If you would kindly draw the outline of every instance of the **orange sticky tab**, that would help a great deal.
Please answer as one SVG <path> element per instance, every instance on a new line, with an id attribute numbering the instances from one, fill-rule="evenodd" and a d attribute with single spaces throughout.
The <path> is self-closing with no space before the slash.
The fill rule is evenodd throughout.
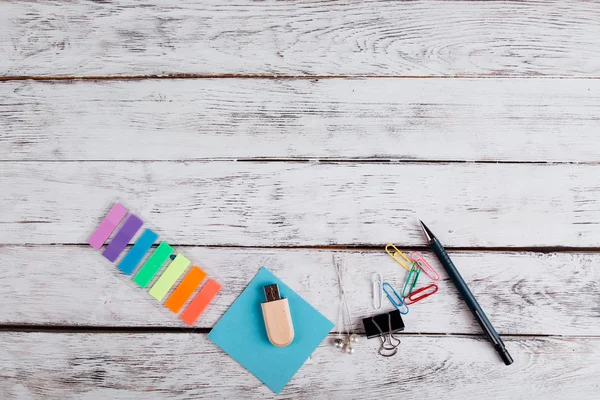
<path id="1" fill-rule="evenodd" d="M 165 306 L 175 313 L 178 313 L 185 303 L 190 297 L 206 276 L 206 273 L 201 269 L 194 265 L 165 303 Z"/>
<path id="2" fill-rule="evenodd" d="M 200 291 L 181 315 L 180 319 L 190 326 L 192 326 L 211 301 L 221 289 L 221 285 L 213 279 L 209 279 Z"/>

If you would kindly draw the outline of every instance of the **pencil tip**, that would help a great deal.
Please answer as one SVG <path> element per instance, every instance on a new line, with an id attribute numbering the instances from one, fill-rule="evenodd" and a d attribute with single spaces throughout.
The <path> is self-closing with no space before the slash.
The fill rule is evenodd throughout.
<path id="1" fill-rule="evenodd" d="M 420 222 L 424 233 L 426 237 L 428 242 L 431 242 L 434 237 L 435 239 L 435 236 L 433 234 L 424 223 L 420 220 L 418 221 Z"/>

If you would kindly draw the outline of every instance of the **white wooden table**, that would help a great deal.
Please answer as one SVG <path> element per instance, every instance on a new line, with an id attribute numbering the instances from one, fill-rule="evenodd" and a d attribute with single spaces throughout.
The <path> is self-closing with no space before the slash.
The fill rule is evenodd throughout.
<path id="1" fill-rule="evenodd" d="M 284 398 L 596 399 L 600 398 L 600 6 L 599 2 L 529 2 L 247 1 L 148 0 L 50 2 L 6 0 L 0 3 L 0 398 L 112 399 L 151 398 L 272 398 L 274 394 L 205 337 L 261 265 L 268 267 L 334 322 L 337 318 L 337 293 L 331 253 L 344 254 L 349 278 L 349 301 L 358 331 L 361 317 L 372 314 L 369 275 L 377 270 L 398 288 L 406 273 L 382 251 L 386 242 L 427 253 L 417 220 L 421 218 L 439 235 L 516 361 L 511 367 L 503 366 L 444 273 L 438 294 L 414 306 L 406 321 L 400 354 L 388 360 L 376 355 L 377 340 L 361 340 L 354 356 L 341 355 L 326 339 L 278 397 Z M 85 242 L 113 201 L 120 201 L 140 213 L 161 236 L 224 283 L 224 291 L 203 317 L 196 333 L 182 332 L 176 319 L 163 312 Z"/>

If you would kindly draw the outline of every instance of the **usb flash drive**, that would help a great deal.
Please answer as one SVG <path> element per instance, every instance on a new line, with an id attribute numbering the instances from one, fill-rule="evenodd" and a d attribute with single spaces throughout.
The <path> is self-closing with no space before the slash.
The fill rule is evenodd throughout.
<path id="1" fill-rule="evenodd" d="M 267 334 L 270 342 L 274 345 L 280 347 L 284 347 L 290 344 L 294 338 L 294 329 L 290 312 L 287 298 L 281 299 L 277 283 L 263 287 L 267 301 L 261 304 Z"/>

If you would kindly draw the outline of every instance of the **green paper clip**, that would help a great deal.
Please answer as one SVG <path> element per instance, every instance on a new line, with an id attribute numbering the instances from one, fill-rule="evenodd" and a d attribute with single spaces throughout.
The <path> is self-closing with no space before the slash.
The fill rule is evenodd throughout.
<path id="1" fill-rule="evenodd" d="M 421 269 L 416 262 L 414 262 L 408 275 L 408 277 L 404 285 L 401 296 L 404 299 L 406 295 L 406 290 L 410 283 L 410 289 L 408 293 L 409 296 L 413 291 L 414 290 L 418 280 L 421 270 Z M 411 278 L 413 278 L 412 283 L 411 282 Z"/>

